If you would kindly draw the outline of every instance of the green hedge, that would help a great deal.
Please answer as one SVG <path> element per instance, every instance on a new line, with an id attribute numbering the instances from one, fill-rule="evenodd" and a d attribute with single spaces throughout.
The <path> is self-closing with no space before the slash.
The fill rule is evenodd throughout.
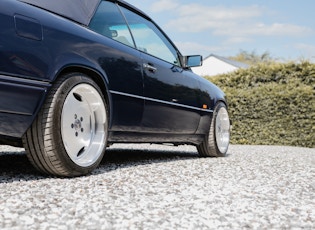
<path id="1" fill-rule="evenodd" d="M 219 86 L 225 91 L 229 102 L 229 110 L 233 125 L 231 143 L 236 144 L 284 145 L 308 147 L 315 148 L 315 64 L 304 62 L 299 64 L 293 63 L 284 63 L 263 64 L 252 67 L 248 69 L 242 69 L 230 74 L 215 76 L 206 78 Z"/>

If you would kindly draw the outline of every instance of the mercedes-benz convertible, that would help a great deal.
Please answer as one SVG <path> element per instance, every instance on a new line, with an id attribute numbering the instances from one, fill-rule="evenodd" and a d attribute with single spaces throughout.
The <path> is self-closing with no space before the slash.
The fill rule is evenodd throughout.
<path id="1" fill-rule="evenodd" d="M 196 145 L 200 157 L 221 157 L 226 155 L 230 139 L 230 123 L 225 95 L 218 87 L 192 72 L 190 68 L 202 65 L 202 59 L 200 55 L 183 56 L 170 39 L 149 16 L 126 2 L 121 0 L 0 0 L 0 144 L 24 147 L 31 163 L 40 171 L 46 174 L 69 177 L 88 174 L 98 166 L 108 146 L 115 143 L 150 143 L 179 145 L 184 144 Z"/>

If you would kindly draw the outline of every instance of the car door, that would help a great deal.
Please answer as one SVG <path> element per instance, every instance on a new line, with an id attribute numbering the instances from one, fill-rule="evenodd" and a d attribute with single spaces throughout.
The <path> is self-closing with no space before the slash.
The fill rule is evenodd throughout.
<path id="1" fill-rule="evenodd" d="M 135 49 L 135 45 L 125 20 L 117 4 L 109 1 L 102 1 L 97 10 L 89 25 L 90 29 L 104 36 L 103 42 L 104 46 L 99 46 L 97 50 L 99 64 L 104 70 L 108 78 L 110 91 L 112 99 L 111 114 L 112 122 L 110 127 L 111 131 L 139 131 L 141 126 L 143 112 L 144 106 L 142 61 L 139 50 Z"/>
<path id="2" fill-rule="evenodd" d="M 137 49 L 141 51 L 141 55 L 143 62 L 144 88 L 145 105 L 142 122 L 142 127 L 143 131 L 153 132 L 194 134 L 199 124 L 200 116 L 198 108 L 198 81 L 189 74 L 185 74 L 185 70 L 180 66 L 179 53 L 175 47 L 153 22 L 142 16 L 123 8 L 123 11 L 134 39 Z"/>

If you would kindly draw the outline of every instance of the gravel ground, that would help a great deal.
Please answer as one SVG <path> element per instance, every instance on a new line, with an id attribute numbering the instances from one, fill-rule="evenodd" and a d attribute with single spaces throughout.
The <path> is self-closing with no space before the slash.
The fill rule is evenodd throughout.
<path id="1" fill-rule="evenodd" d="M 315 149 L 269 146 L 231 146 L 227 158 L 199 158 L 195 148 L 190 146 L 173 147 L 154 145 L 114 145 L 108 151 L 100 167 L 89 176 L 71 179 L 65 179 L 49 177 L 38 174 L 29 163 L 22 149 L 0 146 L 0 229 L 193 229 L 315 229 Z"/>

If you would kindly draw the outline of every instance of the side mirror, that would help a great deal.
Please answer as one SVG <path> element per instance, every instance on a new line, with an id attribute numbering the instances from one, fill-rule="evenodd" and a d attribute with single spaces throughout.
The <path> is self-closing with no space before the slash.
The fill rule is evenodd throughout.
<path id="1" fill-rule="evenodd" d="M 184 68 L 195 67 L 201 66 L 203 61 L 203 59 L 201 55 L 193 55 L 191 56 L 183 56 L 182 58 L 182 62 L 184 66 Z"/>

